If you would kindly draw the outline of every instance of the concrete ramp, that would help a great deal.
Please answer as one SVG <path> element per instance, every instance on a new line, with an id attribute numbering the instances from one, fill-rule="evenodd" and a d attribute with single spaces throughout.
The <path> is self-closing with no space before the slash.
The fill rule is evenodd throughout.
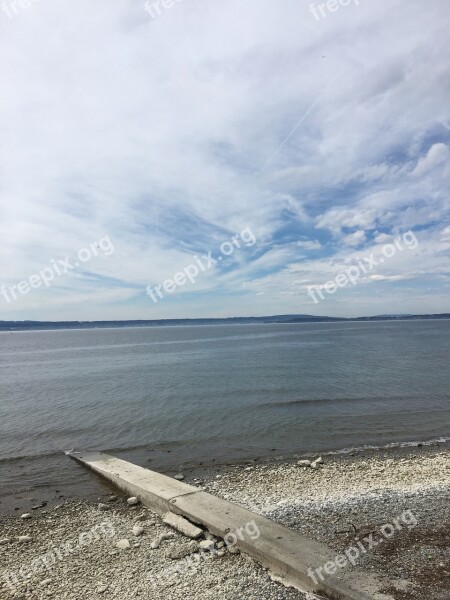
<path id="1" fill-rule="evenodd" d="M 210 532 L 226 541 L 232 539 L 235 546 L 252 557 L 269 570 L 272 575 L 286 585 L 291 586 L 303 592 L 326 593 L 327 597 L 338 600 L 371 600 L 389 597 L 371 593 L 373 582 L 363 573 L 352 572 L 351 579 L 343 568 L 337 575 L 325 575 L 322 582 L 316 576 L 316 583 L 307 571 L 322 566 L 336 557 L 336 552 L 324 545 L 311 540 L 264 517 L 225 500 L 216 497 L 195 487 L 158 473 L 102 453 L 72 452 L 68 455 L 108 480 L 128 495 L 135 496 L 147 507 L 160 515 L 171 511 L 207 528 Z M 246 524 L 256 524 L 259 534 L 257 538 L 246 534 Z"/>

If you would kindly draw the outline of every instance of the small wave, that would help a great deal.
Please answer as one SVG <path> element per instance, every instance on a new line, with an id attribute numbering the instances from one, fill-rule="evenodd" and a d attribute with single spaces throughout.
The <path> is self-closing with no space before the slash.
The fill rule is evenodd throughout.
<path id="1" fill-rule="evenodd" d="M 283 407 L 306 404 L 325 403 L 352 402 L 362 402 L 373 401 L 377 402 L 384 401 L 391 401 L 392 397 L 382 396 L 369 396 L 363 397 L 359 396 L 357 397 L 349 397 L 309 398 L 295 399 L 279 402 L 275 401 L 267 402 L 257 405 L 257 407 L 264 406 Z M 411 395 L 407 396 L 401 397 L 396 397 L 396 400 L 411 400 Z"/>
<path id="2" fill-rule="evenodd" d="M 258 408 L 263 406 L 276 407 L 285 407 L 305 404 L 326 403 L 342 403 L 346 402 L 350 403 L 354 402 L 358 402 L 362 403 L 367 402 L 387 402 L 392 403 L 393 400 L 409 402 L 414 401 L 423 401 L 423 395 L 415 395 L 409 394 L 403 396 L 399 395 L 393 396 L 371 396 L 335 397 L 301 398 L 296 398 L 280 401 L 270 401 L 254 405 Z M 442 395 L 435 395 L 440 399 L 448 401 L 449 397 L 446 393 Z"/>
<path id="3" fill-rule="evenodd" d="M 24 493 L 26 493 L 31 491 L 35 488 L 31 486 L 27 487 L 26 487 L 14 489 L 2 489 L 0 492 L 0 497 L 6 497 L 10 495 L 14 495 Z"/>
<path id="4" fill-rule="evenodd" d="M 60 451 L 40 454 L 22 455 L 18 456 L 6 457 L 0 457 L 0 464 L 5 463 L 10 463 L 22 461 L 32 461 L 60 457 L 63 452 L 63 450 Z"/>
<path id="5" fill-rule="evenodd" d="M 391 442 L 383 445 L 367 445 L 351 447 L 325 452 L 322 453 L 325 455 L 335 455 L 346 454 L 356 452 L 363 452 L 369 450 L 380 450 L 396 448 L 416 447 L 420 444 L 423 446 L 431 446 L 440 443 L 444 444 L 450 441 L 450 437 L 445 437 L 441 437 L 423 441 L 419 440 L 413 441 Z"/>

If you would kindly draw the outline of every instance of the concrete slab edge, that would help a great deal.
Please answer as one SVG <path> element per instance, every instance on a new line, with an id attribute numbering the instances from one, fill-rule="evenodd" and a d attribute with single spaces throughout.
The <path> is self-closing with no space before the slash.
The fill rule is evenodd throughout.
<path id="1" fill-rule="evenodd" d="M 247 539 L 237 540 L 236 546 L 270 571 L 273 579 L 302 592 L 308 592 L 317 594 L 326 593 L 329 598 L 335 600 L 374 600 L 374 596 L 349 584 L 343 579 L 330 576 L 323 582 L 315 585 L 307 573 L 307 565 L 320 565 L 320 557 L 326 557 L 333 553 L 330 549 L 248 510 L 209 494 L 201 489 L 173 479 L 164 475 L 102 453 L 78 452 L 71 451 L 66 454 L 107 480 L 128 495 L 135 496 L 147 507 L 161 516 L 170 511 L 205 527 L 218 537 L 225 538 L 230 530 L 229 524 L 235 522 L 236 528 L 244 522 L 253 520 L 269 531 L 283 534 L 272 540 L 266 534 L 266 544 Z M 288 557 L 290 548 L 287 541 L 277 541 L 283 537 L 287 540 L 291 539 L 296 551 L 291 553 L 299 559 L 295 561 Z M 214 510 L 205 507 L 205 498 L 209 501 Z"/>

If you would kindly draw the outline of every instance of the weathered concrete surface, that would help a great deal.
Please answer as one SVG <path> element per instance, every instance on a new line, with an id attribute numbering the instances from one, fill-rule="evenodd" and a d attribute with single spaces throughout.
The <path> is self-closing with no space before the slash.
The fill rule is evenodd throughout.
<path id="1" fill-rule="evenodd" d="M 164 475 L 146 469 L 103 453 L 79 452 L 70 452 L 68 455 L 91 469 L 111 482 L 130 496 L 136 496 L 144 504 L 162 516 L 172 509 L 170 502 L 173 498 L 186 494 L 198 492 L 198 488 L 178 481 Z"/>
<path id="2" fill-rule="evenodd" d="M 70 456 L 107 479 L 128 494 L 137 496 L 142 503 L 162 516 L 169 511 L 187 517 L 190 521 L 205 526 L 213 535 L 229 540 L 238 548 L 251 556 L 268 569 L 279 580 L 300 590 L 318 593 L 325 592 L 332 598 L 339 600 L 374 600 L 374 598 L 389 598 L 370 593 L 366 590 L 373 590 L 373 583 L 364 574 L 352 573 L 350 585 L 349 578 L 344 569 L 334 576 L 327 576 L 323 582 L 314 583 L 308 573 L 309 567 L 314 569 L 334 559 L 336 553 L 324 545 L 313 541 L 264 517 L 225 500 L 216 497 L 197 488 L 152 471 L 102 453 L 79 453 L 71 452 Z M 250 535 L 245 528 L 247 524 L 255 524 L 260 536 Z M 253 532 L 256 528 L 252 525 L 248 530 Z"/>
<path id="3" fill-rule="evenodd" d="M 201 537 L 204 533 L 202 529 L 194 525 L 189 521 L 183 517 L 173 512 L 167 512 L 163 518 L 163 522 L 168 525 L 175 529 L 184 535 L 193 539 L 197 539 Z"/>

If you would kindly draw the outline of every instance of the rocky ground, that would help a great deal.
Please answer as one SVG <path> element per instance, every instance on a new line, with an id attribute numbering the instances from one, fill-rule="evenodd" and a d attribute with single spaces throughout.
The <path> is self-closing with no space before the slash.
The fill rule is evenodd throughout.
<path id="1" fill-rule="evenodd" d="M 228 468 L 202 482 L 206 490 L 266 516 L 309 537 L 325 543 L 341 553 L 350 547 L 358 547 L 357 540 L 363 543 L 365 552 L 361 549 L 357 561 L 358 568 L 387 575 L 399 581 L 401 590 L 396 590 L 387 585 L 385 590 L 399 600 L 450 600 L 450 450 L 435 447 L 404 451 L 379 451 L 356 457 L 350 455 L 325 459 L 320 469 L 298 466 L 297 462 L 246 465 L 244 478 L 238 468 Z M 363 540 L 372 533 L 370 548 Z"/>
<path id="2" fill-rule="evenodd" d="M 364 548 L 355 562 L 359 568 L 388 575 L 398 582 L 396 589 L 385 589 L 398 600 L 450 599 L 450 459 L 450 452 L 441 447 L 405 453 L 379 452 L 363 456 L 324 457 L 324 464 L 315 468 L 298 466 L 297 461 L 259 462 L 184 473 L 186 482 L 201 486 L 212 493 L 237 503 L 331 546 L 338 554 L 361 543 Z M 214 553 L 209 550 L 214 540 L 190 540 L 163 523 L 161 519 L 140 506 L 129 506 L 124 497 L 104 496 L 96 502 L 70 502 L 56 508 L 30 510 L 31 518 L 5 517 L 0 521 L 0 599 L 50 598 L 72 600 L 104 598 L 183 599 L 217 598 L 228 600 L 294 600 L 305 599 L 303 595 L 272 581 L 266 571 L 249 558 L 226 548 L 220 540 L 215 540 Z"/>

